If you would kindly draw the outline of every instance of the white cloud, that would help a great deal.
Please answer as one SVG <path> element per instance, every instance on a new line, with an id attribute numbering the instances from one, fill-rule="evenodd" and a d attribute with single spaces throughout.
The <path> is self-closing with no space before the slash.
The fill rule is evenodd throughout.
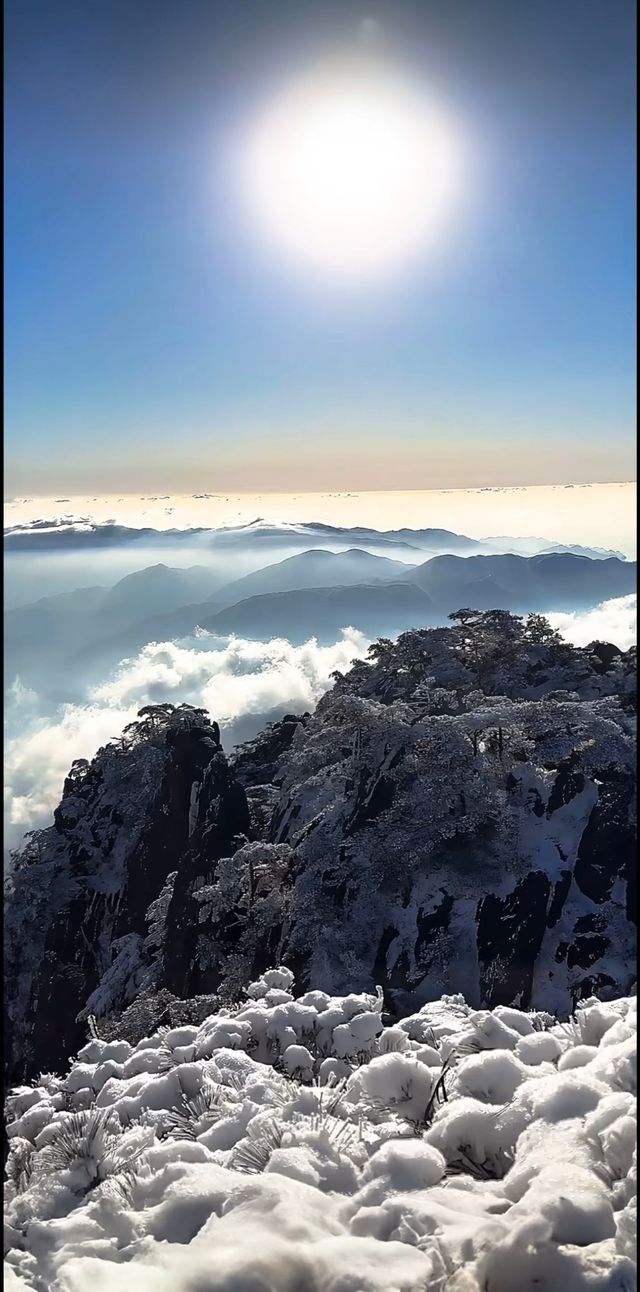
<path id="1" fill-rule="evenodd" d="M 637 639 L 637 601 L 636 594 L 608 600 L 586 612 L 568 613 L 548 613 L 546 617 L 561 635 L 577 646 L 584 646 L 595 640 L 610 641 L 624 651 L 635 644 Z"/>
<path id="2" fill-rule="evenodd" d="M 15 847 L 23 832 L 49 823 L 52 811 L 60 799 L 63 782 L 73 759 L 83 757 L 91 758 L 102 744 L 119 733 L 125 724 L 135 716 L 135 710 L 87 704 L 86 706 L 64 705 L 53 716 L 39 717 L 31 705 L 17 714 L 15 705 L 7 712 L 6 725 L 10 733 L 5 742 L 5 783 L 4 787 L 5 847 Z"/>
<path id="3" fill-rule="evenodd" d="M 305 707 L 314 704 L 330 683 L 331 672 L 348 666 L 351 660 L 366 653 L 367 642 L 361 633 L 347 628 L 340 641 L 329 647 L 320 647 L 314 638 L 301 646 L 293 646 L 288 640 L 275 638 L 266 643 L 233 637 L 217 637 L 203 632 L 177 643 L 151 643 L 144 647 L 136 659 L 124 661 L 113 678 L 94 692 L 96 701 L 112 705 L 144 704 L 179 699 L 203 704 L 222 722 L 228 722 L 244 713 L 264 711 L 282 703 Z"/>
<path id="4" fill-rule="evenodd" d="M 123 661 L 110 679 L 88 694 L 85 705 L 66 704 L 43 716 L 40 698 L 16 679 L 7 695 L 5 726 L 5 847 L 16 847 L 24 831 L 48 824 L 59 800 L 64 779 L 74 758 L 91 758 L 102 744 L 117 736 L 143 705 L 165 701 L 203 705 L 221 725 L 225 748 L 254 734 L 268 719 L 286 711 L 301 712 L 312 708 L 330 684 L 333 670 L 346 670 L 353 659 L 365 657 L 368 643 L 362 634 L 347 628 L 338 642 L 322 648 L 314 638 L 299 647 L 282 638 L 264 643 L 232 637 L 217 637 L 203 632 L 179 642 L 149 643 L 136 657 Z M 548 618 L 563 636 L 579 646 L 596 639 L 611 641 L 624 650 L 636 641 L 636 599 L 634 595 L 608 601 L 587 612 L 575 614 L 549 613 Z"/>
<path id="5" fill-rule="evenodd" d="M 331 683 L 331 674 L 335 669 L 346 670 L 353 659 L 365 657 L 368 643 L 361 633 L 348 628 L 334 645 L 321 647 L 314 638 L 298 647 L 281 638 L 265 643 L 203 633 L 178 643 L 150 643 L 135 658 L 123 661 L 109 680 L 88 694 L 86 705 L 66 704 L 43 717 L 37 694 L 16 680 L 7 696 L 5 723 L 5 847 L 16 847 L 24 831 L 48 824 L 61 794 L 64 779 L 74 758 L 91 758 L 102 744 L 117 736 L 143 705 L 164 701 L 193 703 L 207 708 L 220 724 L 225 748 L 259 729 L 270 716 L 286 711 L 301 712 L 312 708 Z M 249 714 L 254 719 L 250 727 L 239 721 Z"/>

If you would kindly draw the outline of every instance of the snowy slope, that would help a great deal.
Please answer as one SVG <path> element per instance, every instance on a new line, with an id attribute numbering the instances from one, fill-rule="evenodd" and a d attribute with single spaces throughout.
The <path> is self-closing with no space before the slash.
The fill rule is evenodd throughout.
<path id="1" fill-rule="evenodd" d="M 389 1027 L 381 1013 L 381 994 L 334 997 L 314 989 L 295 999 L 289 970 L 269 970 L 250 986 L 245 1003 L 147 1034 L 129 1028 L 129 1039 L 90 1039 L 64 1074 L 42 1073 L 35 1084 L 13 1090 L 8 1101 L 10 1147 L 5 1194 L 5 1280 L 10 1292 L 316 1292 L 580 1292 L 633 1292 L 635 1282 L 635 999 L 584 1002 L 572 1023 L 559 1025 L 548 1015 L 509 1010 L 475 1011 L 459 996 L 445 996 Z"/>

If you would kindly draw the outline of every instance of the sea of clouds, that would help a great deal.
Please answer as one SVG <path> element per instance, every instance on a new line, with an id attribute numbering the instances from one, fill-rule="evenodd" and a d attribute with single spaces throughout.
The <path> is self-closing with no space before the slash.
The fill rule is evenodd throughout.
<path id="1" fill-rule="evenodd" d="M 334 645 L 322 647 L 313 639 L 299 647 L 282 638 L 264 643 L 232 637 L 219 637 L 203 632 L 179 642 L 149 643 L 136 657 L 123 661 L 110 679 L 88 693 L 86 704 L 65 704 L 45 715 L 38 694 L 15 678 L 5 697 L 5 849 L 16 847 L 25 831 L 49 824 L 71 762 L 77 758 L 91 758 L 99 747 L 118 735 L 144 705 L 165 702 L 194 704 L 206 708 L 221 725 L 224 748 L 229 751 L 234 745 L 255 735 L 267 722 L 290 712 L 310 711 L 330 685 L 334 670 L 346 671 L 354 659 L 365 657 L 369 643 L 361 633 L 347 628 Z"/>
<path id="2" fill-rule="evenodd" d="M 332 684 L 331 675 L 335 670 L 345 671 L 353 660 L 366 657 L 369 642 L 360 632 L 347 628 L 332 646 L 320 646 L 313 638 L 300 647 L 278 637 L 265 643 L 232 637 L 215 637 L 203 631 L 179 642 L 150 643 L 131 659 L 124 660 L 109 678 L 88 693 L 85 704 L 66 704 L 45 712 L 38 694 L 14 679 L 5 697 L 5 850 L 17 847 L 25 831 L 49 824 L 71 762 L 76 758 L 91 758 L 100 746 L 119 735 L 144 704 L 186 702 L 206 708 L 221 725 L 223 744 L 227 751 L 285 713 L 309 711 Z M 629 596 L 605 602 L 584 614 L 551 614 L 547 617 L 563 635 L 578 646 L 595 639 L 612 641 L 625 650 L 636 641 L 636 596 Z"/>
<path id="3" fill-rule="evenodd" d="M 577 646 L 584 646 L 595 640 L 614 642 L 621 650 L 627 650 L 637 642 L 637 601 L 636 594 L 627 596 L 608 600 L 588 611 L 580 613 L 550 613 L 546 616 L 555 629 L 565 638 Z"/>

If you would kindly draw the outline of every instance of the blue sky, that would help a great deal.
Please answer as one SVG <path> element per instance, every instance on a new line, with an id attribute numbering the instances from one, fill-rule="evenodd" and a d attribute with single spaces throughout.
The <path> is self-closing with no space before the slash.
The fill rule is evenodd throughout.
<path id="1" fill-rule="evenodd" d="M 634 6 L 626 0 L 460 0 L 388 4 L 235 1 L 95 0 L 9 0 L 6 17 L 5 310 L 6 492 L 31 494 L 90 489 L 364 489 L 628 479 L 634 476 L 635 338 Z M 354 295 L 319 286 L 266 251 L 240 214 L 226 159 L 260 105 L 286 78 L 328 50 L 353 44 L 363 16 L 379 18 L 386 53 L 417 76 L 459 123 L 469 155 L 464 203 L 437 253 L 416 263 L 390 284 L 373 284 Z"/>

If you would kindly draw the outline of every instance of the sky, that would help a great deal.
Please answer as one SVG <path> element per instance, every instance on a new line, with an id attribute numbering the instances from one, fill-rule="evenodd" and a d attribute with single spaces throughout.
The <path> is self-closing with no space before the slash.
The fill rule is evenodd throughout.
<path id="1" fill-rule="evenodd" d="M 418 489 L 635 479 L 633 426 L 635 407 L 635 6 L 628 0 L 451 0 L 358 4 L 349 1 L 113 0 L 9 0 L 6 7 L 5 312 L 5 496 L 102 491 Z M 360 48 L 364 31 L 374 32 L 379 55 L 428 92 L 460 135 L 464 160 L 461 194 L 437 240 L 393 277 L 357 287 L 319 279 L 268 246 L 240 203 L 233 163 L 263 107 L 304 68 Z"/>

